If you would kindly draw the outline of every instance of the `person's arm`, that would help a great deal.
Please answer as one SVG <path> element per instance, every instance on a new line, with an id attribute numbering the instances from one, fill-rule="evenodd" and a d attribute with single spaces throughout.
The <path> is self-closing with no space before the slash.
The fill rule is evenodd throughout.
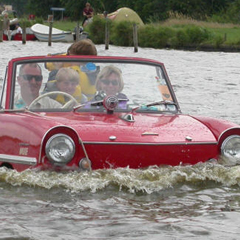
<path id="1" fill-rule="evenodd" d="M 93 17 L 94 11 L 93 13 L 93 9 L 91 9 L 89 16 L 89 18 Z"/>
<path id="2" fill-rule="evenodd" d="M 7 30 L 10 30 L 10 20 L 8 18 L 7 25 Z"/>

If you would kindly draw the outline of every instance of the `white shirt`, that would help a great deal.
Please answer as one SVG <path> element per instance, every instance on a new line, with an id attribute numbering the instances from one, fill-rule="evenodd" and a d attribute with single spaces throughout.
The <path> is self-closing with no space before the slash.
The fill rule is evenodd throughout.
<path id="1" fill-rule="evenodd" d="M 47 109 L 60 108 L 63 106 L 60 103 L 48 97 L 45 97 L 36 102 L 36 103 L 33 107 L 33 108 L 38 109 Z M 23 99 L 20 92 L 15 96 L 14 101 L 14 109 L 17 109 L 26 108 L 27 106 Z"/>
<path id="2" fill-rule="evenodd" d="M 22 34 L 22 28 L 20 26 L 16 29 L 16 33 L 18 33 Z"/>

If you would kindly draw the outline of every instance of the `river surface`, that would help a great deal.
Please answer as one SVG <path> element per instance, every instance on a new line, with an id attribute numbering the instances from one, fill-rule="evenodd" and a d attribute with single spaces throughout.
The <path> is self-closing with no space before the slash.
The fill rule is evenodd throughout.
<path id="1" fill-rule="evenodd" d="M 240 229 L 239 223 L 240 215 L 240 166 L 230 167 L 210 163 L 191 166 L 163 167 L 159 168 L 153 167 L 145 170 L 121 169 L 98 170 L 91 173 L 81 173 L 73 172 L 69 173 L 43 172 L 28 170 L 20 173 L 0 168 L 0 239 L 42 239 L 46 240 L 61 239 L 67 240 L 80 239 L 149 239 L 153 240 L 198 239 L 239 239 Z M 240 124 L 240 53 L 207 52 L 146 49 L 140 48 L 136 54 L 133 48 L 127 48 L 111 46 L 106 51 L 104 45 L 97 45 L 99 55 L 109 55 L 132 56 L 155 59 L 164 63 L 174 88 L 183 113 L 208 116 L 225 119 Z M 47 43 L 33 42 L 28 42 L 24 45 L 20 42 L 0 42 L 0 78 L 4 77 L 6 66 L 9 60 L 16 57 L 64 52 L 70 45 L 65 43 L 53 43 L 49 47 Z"/>

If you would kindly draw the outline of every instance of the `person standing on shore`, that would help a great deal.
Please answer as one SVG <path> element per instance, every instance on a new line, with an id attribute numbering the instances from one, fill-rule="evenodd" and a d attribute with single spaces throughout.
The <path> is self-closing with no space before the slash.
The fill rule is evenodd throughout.
<path id="1" fill-rule="evenodd" d="M 10 25 L 10 21 L 8 15 L 8 13 L 6 12 L 4 13 L 3 24 L 3 30 L 4 34 L 8 36 L 8 40 L 11 40 L 11 36 Z"/>
<path id="2" fill-rule="evenodd" d="M 3 29 L 6 33 L 7 32 L 10 30 L 10 21 L 8 17 L 8 13 L 6 13 L 4 14 L 3 25 Z"/>
<path id="3" fill-rule="evenodd" d="M 90 22 L 92 21 L 93 16 L 94 12 L 93 14 L 93 8 L 92 10 L 91 6 L 89 2 L 87 2 L 84 9 L 83 10 L 83 15 L 84 17 L 82 25 L 84 27 Z"/>

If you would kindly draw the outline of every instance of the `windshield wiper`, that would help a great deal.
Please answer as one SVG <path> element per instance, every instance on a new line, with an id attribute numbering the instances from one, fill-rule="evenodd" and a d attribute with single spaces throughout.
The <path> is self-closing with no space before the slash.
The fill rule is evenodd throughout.
<path id="1" fill-rule="evenodd" d="M 146 105 L 147 107 L 160 105 L 164 104 L 162 105 L 175 105 L 177 108 L 177 104 L 175 102 L 167 100 L 161 100 L 163 101 L 159 101 L 151 103 Z"/>
<path id="2" fill-rule="evenodd" d="M 138 106 L 132 109 L 132 113 L 133 112 L 139 109 L 140 108 L 145 109 L 143 110 L 147 110 L 147 108 L 155 106 L 164 105 L 166 108 L 168 105 L 172 105 L 175 106 L 175 110 L 174 108 L 175 112 L 178 107 L 176 103 L 172 101 L 166 100 L 162 100 L 160 101 L 159 101 L 151 103 L 144 105 Z M 164 108 L 166 109 L 162 111 L 168 111 L 166 110 L 172 111 L 169 109 Z M 151 110 L 150 108 L 149 110 Z"/>

